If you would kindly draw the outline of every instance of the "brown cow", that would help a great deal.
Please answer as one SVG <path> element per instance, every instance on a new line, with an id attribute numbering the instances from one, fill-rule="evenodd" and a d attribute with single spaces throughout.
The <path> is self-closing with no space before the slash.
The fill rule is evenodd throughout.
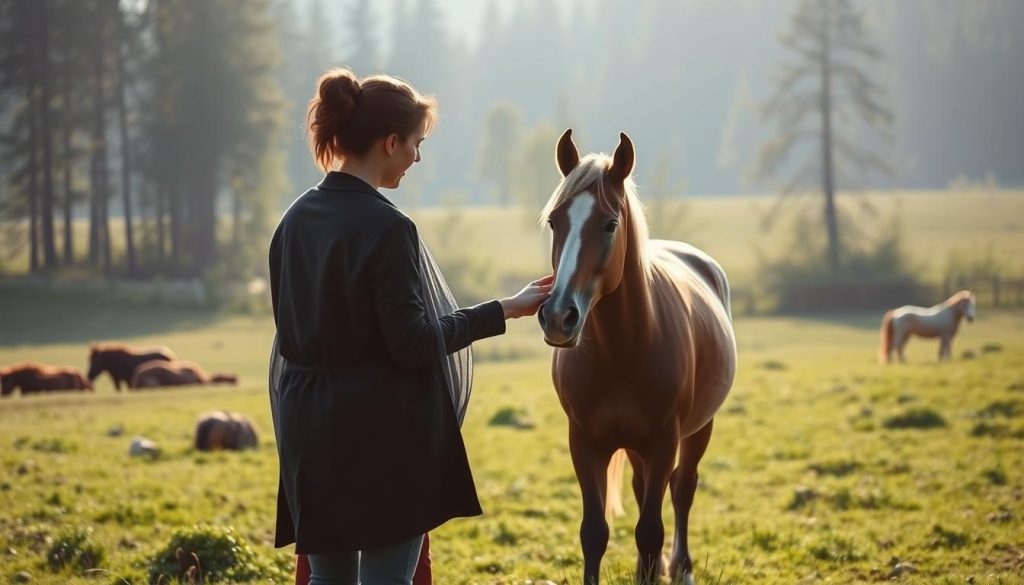
<path id="1" fill-rule="evenodd" d="M 121 391 L 121 382 L 125 382 L 129 388 L 134 388 L 132 377 L 135 370 L 140 364 L 153 360 L 172 361 L 176 359 L 176 355 L 169 348 L 161 347 L 138 349 L 123 345 L 111 344 L 91 344 L 90 349 L 88 380 L 93 381 L 105 371 L 109 372 L 114 382 L 116 390 Z"/>
<path id="2" fill-rule="evenodd" d="M 229 384 L 237 384 L 237 375 L 219 373 L 212 376 L 207 375 L 199 365 L 186 361 L 170 361 L 154 360 L 139 365 L 132 376 L 132 388 L 149 388 L 153 387 L 224 383 Z"/>
<path id="3" fill-rule="evenodd" d="M 195 448 L 200 451 L 227 450 L 240 450 L 258 447 L 258 438 L 254 426 L 248 418 L 238 413 L 225 411 L 211 411 L 201 415 L 196 427 Z"/>
<path id="4" fill-rule="evenodd" d="M 23 363 L 0 369 L 0 395 L 5 396 L 12 394 L 19 386 L 23 395 L 33 393 L 63 390 L 83 390 L 92 391 L 93 387 L 77 369 L 69 367 L 56 367 L 35 363 Z"/>

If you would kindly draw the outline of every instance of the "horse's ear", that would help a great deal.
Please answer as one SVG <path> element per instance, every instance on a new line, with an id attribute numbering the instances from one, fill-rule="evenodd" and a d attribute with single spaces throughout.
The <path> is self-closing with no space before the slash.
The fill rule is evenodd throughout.
<path id="1" fill-rule="evenodd" d="M 578 164 L 580 157 L 571 135 L 573 130 L 568 127 L 558 140 L 556 148 L 556 159 L 557 165 L 563 177 L 568 175 L 572 170 Z"/>
<path id="2" fill-rule="evenodd" d="M 630 138 L 624 132 L 620 132 L 620 139 L 613 156 L 613 162 L 609 172 L 609 177 L 615 182 L 622 182 L 629 176 L 633 169 L 635 158 L 635 152 L 633 144 Z"/>

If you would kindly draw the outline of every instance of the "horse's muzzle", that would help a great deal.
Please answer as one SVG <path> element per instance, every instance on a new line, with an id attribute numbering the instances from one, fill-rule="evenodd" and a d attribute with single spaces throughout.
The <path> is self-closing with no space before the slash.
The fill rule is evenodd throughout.
<path id="1" fill-rule="evenodd" d="M 550 301 L 542 304 L 537 313 L 539 323 L 544 333 L 545 342 L 550 346 L 563 348 L 576 346 L 578 342 L 579 330 L 581 315 L 577 306 L 571 302 L 561 306 L 553 305 Z"/>

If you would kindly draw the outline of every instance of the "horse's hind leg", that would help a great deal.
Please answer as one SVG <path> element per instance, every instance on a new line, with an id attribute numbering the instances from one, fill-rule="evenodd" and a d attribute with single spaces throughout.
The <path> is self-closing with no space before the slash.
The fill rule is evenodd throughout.
<path id="1" fill-rule="evenodd" d="M 606 550 L 609 537 L 609 527 L 605 517 L 605 504 L 607 489 L 607 471 L 612 452 L 607 452 L 593 445 L 582 432 L 570 425 L 569 440 L 571 457 L 580 487 L 583 501 L 583 518 L 580 529 L 580 537 L 584 559 L 584 585 L 598 585 L 601 560 Z"/>
<path id="2" fill-rule="evenodd" d="M 894 340 L 894 344 L 898 358 L 901 363 L 905 363 L 906 361 L 904 353 L 904 349 L 906 345 L 909 340 L 910 334 L 905 332 L 898 335 Z"/>
<path id="3" fill-rule="evenodd" d="M 693 585 L 693 565 L 688 549 L 688 517 L 694 498 L 698 478 L 697 467 L 707 448 L 712 433 L 713 419 L 696 433 L 681 441 L 679 466 L 672 472 L 671 483 L 672 500 L 675 513 L 675 532 L 672 556 L 669 565 L 669 574 L 673 582 L 681 577 L 683 585 Z"/>

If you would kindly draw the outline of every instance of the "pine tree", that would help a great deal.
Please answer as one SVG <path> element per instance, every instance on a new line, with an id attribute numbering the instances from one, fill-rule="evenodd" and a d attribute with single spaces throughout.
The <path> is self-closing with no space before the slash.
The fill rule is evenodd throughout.
<path id="1" fill-rule="evenodd" d="M 818 180 L 824 200 L 823 216 L 827 234 L 826 258 L 833 271 L 841 265 L 841 244 L 835 194 L 839 165 L 865 172 L 873 170 L 887 171 L 889 167 L 877 154 L 855 144 L 841 135 L 837 123 L 855 119 L 888 138 L 892 116 L 881 103 L 882 88 L 870 78 L 860 63 L 864 60 L 879 60 L 880 52 L 864 38 L 863 13 L 854 8 L 850 0 L 800 0 L 788 30 L 780 36 L 780 42 L 797 60 L 784 67 L 773 96 L 763 107 L 763 115 L 777 124 L 777 134 L 760 147 L 754 176 L 763 180 L 785 172 L 786 162 L 803 142 L 812 141 L 817 154 L 791 174 L 782 191 L 782 198 L 804 187 L 810 181 Z"/>

